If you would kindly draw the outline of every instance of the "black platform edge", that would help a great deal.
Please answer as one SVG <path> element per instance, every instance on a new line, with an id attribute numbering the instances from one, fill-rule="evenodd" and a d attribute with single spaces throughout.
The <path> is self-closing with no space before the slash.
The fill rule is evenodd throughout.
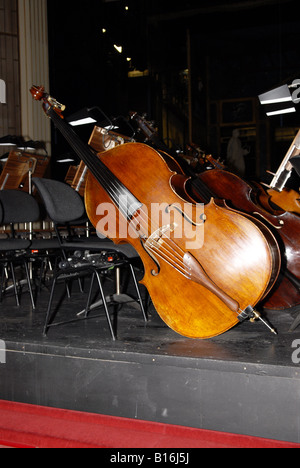
<path id="1" fill-rule="evenodd" d="M 116 314 L 117 340 L 112 342 L 105 315 L 85 321 L 76 321 L 69 324 L 50 328 L 47 337 L 42 336 L 48 294 L 46 290 L 40 297 L 36 311 L 30 310 L 30 302 L 27 294 L 23 295 L 21 308 L 15 307 L 14 299 L 7 297 L 0 308 L 0 344 L 5 344 L 5 363 L 0 349 L 0 399 L 43 406 L 143 420 L 300 443 L 300 328 L 290 334 L 289 329 L 294 319 L 292 313 L 274 312 L 268 316 L 279 333 L 276 337 L 260 322 L 252 324 L 247 320 L 222 335 L 209 340 L 194 340 L 180 336 L 165 325 L 154 310 L 150 310 L 148 323 L 144 322 L 141 312 L 130 305 L 125 306 Z M 86 302 L 86 296 L 74 291 L 70 302 L 66 298 L 61 304 L 58 320 L 73 318 Z"/>
<path id="2" fill-rule="evenodd" d="M 214 340 L 203 342 L 183 339 L 174 335 L 175 340 L 170 344 L 168 354 L 164 345 L 161 350 L 144 351 L 130 351 L 131 342 L 106 343 L 105 349 L 59 345 L 45 338 L 42 343 L 6 341 L 6 363 L 0 364 L 0 399 L 39 405 L 185 426 L 261 437 L 292 442 L 300 442 L 299 433 L 300 410 L 299 403 L 300 381 L 300 365 L 281 365 L 235 358 L 218 359 L 204 355 L 217 344 Z M 201 349 L 205 351 L 202 357 L 195 355 Z M 194 356 L 182 355 L 192 349 Z"/>
<path id="3" fill-rule="evenodd" d="M 251 362 L 251 356 L 246 360 L 235 360 L 233 355 L 230 359 L 217 359 L 213 357 L 206 357 L 197 355 L 191 356 L 168 354 L 163 350 L 163 344 L 161 351 L 153 349 L 144 352 L 140 349 L 137 351 L 130 351 L 130 347 L 132 343 L 118 342 L 115 346 L 112 342 L 110 347 L 105 347 L 104 349 L 61 345 L 54 342 L 47 342 L 47 337 L 44 343 L 5 341 L 6 361 L 9 354 L 61 357 L 63 358 L 76 359 L 139 364 L 188 368 L 198 370 L 207 370 L 216 372 L 221 371 L 255 375 L 262 376 L 268 376 L 300 379 L 300 362 L 292 363 L 292 357 L 293 351 L 300 361 L 300 332 L 296 338 L 295 336 L 291 337 L 291 343 L 298 340 L 298 352 L 291 347 L 290 351 L 291 361 L 290 366 L 286 363 L 281 365 L 276 363 L 272 364 L 263 359 L 259 362 Z M 207 345 L 214 342 L 209 340 L 206 341 L 183 339 L 175 334 L 178 338 L 178 347 L 174 343 L 171 345 L 177 353 L 180 349 L 184 352 L 180 344 L 187 344 L 188 340 L 191 348 L 200 346 L 207 350 Z"/>

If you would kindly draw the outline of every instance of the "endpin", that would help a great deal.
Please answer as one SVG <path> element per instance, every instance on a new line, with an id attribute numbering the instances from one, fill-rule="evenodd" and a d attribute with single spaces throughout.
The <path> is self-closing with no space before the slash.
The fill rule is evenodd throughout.
<path id="1" fill-rule="evenodd" d="M 263 318 L 262 318 L 260 313 L 255 310 L 250 306 L 249 306 L 244 310 L 240 310 L 240 314 L 238 316 L 239 321 L 241 322 L 249 318 L 253 324 L 256 320 L 260 320 L 273 334 L 277 335 L 277 331 Z"/>
<path id="2" fill-rule="evenodd" d="M 253 315 L 254 316 L 250 317 L 250 322 L 254 323 L 257 319 L 263 322 L 272 333 L 276 335 L 278 334 L 276 330 L 263 318 L 262 318 L 260 313 L 255 310 L 253 310 Z"/>

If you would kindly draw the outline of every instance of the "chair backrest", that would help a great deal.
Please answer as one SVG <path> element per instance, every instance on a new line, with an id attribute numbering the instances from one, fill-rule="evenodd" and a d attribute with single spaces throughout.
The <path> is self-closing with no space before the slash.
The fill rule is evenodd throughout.
<path id="1" fill-rule="evenodd" d="M 60 224 L 72 222 L 82 218 L 85 213 L 85 209 L 83 201 L 78 193 L 70 186 L 62 182 L 46 179 L 33 178 L 32 182 L 37 189 L 41 197 L 46 209 L 48 215 L 54 223 Z"/>
<path id="2" fill-rule="evenodd" d="M 21 223 L 35 222 L 39 220 L 40 213 L 38 204 L 34 198 L 30 195 L 24 192 L 17 190 L 4 190 L 0 192 L 0 203 L 2 214 L 0 212 L 0 219 L 2 224 Z"/>

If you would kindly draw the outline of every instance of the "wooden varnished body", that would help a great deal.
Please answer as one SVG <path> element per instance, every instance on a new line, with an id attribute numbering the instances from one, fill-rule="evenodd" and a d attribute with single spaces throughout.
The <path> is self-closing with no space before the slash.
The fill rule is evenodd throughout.
<path id="1" fill-rule="evenodd" d="M 296 215 L 288 211 L 271 209 L 268 211 L 262 207 L 256 199 L 256 193 L 251 186 L 237 176 L 227 171 L 219 170 L 214 169 L 203 173 L 198 178 L 219 197 L 225 199 L 229 205 L 239 210 L 255 217 L 264 223 L 272 232 L 276 238 L 281 249 L 282 263 L 282 275 L 266 301 L 263 303 L 266 309 L 278 310 L 294 307 L 300 304 L 300 290 L 283 275 L 286 270 L 294 276 L 296 280 L 300 278 L 300 244 L 299 240 L 300 224 L 300 218 Z"/>
<path id="2" fill-rule="evenodd" d="M 255 224 L 245 217 L 216 204 L 212 201 L 205 206 L 204 243 L 199 242 L 193 250 L 187 248 L 187 238 L 198 243 L 195 228 L 192 222 L 185 224 L 185 237 L 177 238 L 176 228 L 169 236 L 182 251 L 191 253 L 205 271 L 206 274 L 217 287 L 236 302 L 242 311 L 250 305 L 254 307 L 259 302 L 274 283 L 280 269 L 280 257 L 278 247 L 274 240 L 270 243 Z M 101 232 L 117 243 L 128 242 L 132 244 L 139 254 L 144 265 L 145 273 L 142 283 L 146 286 L 158 313 L 167 325 L 178 333 L 191 338 L 207 338 L 221 334 L 238 323 L 237 313 L 232 311 L 218 296 L 197 282 L 186 278 L 172 266 L 163 260 L 149 255 L 140 239 L 135 237 L 119 238 L 118 233 L 118 209 L 117 214 L 117 230 Z M 102 161 L 110 170 L 143 205 L 143 211 L 151 212 L 151 204 L 177 205 L 184 211 L 185 200 L 177 195 L 172 185 L 172 178 L 177 176 L 173 173 L 160 155 L 154 150 L 143 144 L 129 143 L 115 148 L 100 155 Z M 101 222 L 101 215 L 97 215 L 99 205 L 112 202 L 110 197 L 93 176 L 89 174 L 85 196 L 87 212 L 92 223 L 96 228 Z M 174 210 L 173 223 L 180 225 L 183 216 L 178 210 Z M 199 224 L 199 229 L 203 229 L 202 219 L 192 219 Z M 108 224 L 114 226 L 113 218 Z M 142 229 L 146 229 L 142 222 Z"/>
<path id="3" fill-rule="evenodd" d="M 292 189 L 285 188 L 280 192 L 274 189 L 270 189 L 266 190 L 262 186 L 258 196 L 258 200 L 267 211 L 272 210 L 275 204 L 279 209 L 293 213 L 300 216 L 300 194 Z"/>

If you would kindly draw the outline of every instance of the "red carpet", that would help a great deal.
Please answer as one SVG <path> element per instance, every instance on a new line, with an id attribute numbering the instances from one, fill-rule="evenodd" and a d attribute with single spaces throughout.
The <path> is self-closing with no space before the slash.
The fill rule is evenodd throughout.
<path id="1" fill-rule="evenodd" d="M 300 444 L 287 443 L 279 441 L 258 438 L 183 427 L 101 415 L 71 411 L 10 402 L 0 400 L 0 446 L 4 447 L 43 448 L 300 448 Z"/>

